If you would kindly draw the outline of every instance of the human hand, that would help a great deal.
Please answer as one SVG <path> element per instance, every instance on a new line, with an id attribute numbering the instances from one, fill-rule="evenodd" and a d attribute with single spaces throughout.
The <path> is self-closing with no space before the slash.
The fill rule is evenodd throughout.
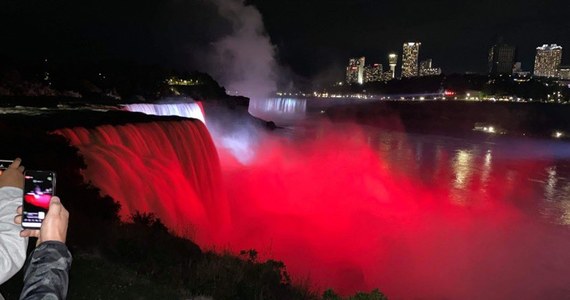
<path id="1" fill-rule="evenodd" d="M 5 170 L 4 170 L 0 176 L 0 187 L 15 187 L 23 189 L 24 185 L 24 176 L 23 174 L 24 170 L 24 166 L 21 166 L 21 158 L 16 158 L 10 166 Z"/>
<path id="2" fill-rule="evenodd" d="M 23 237 L 38 237 L 37 245 L 47 241 L 57 241 L 65 243 L 66 239 L 69 216 L 69 213 L 61 203 L 59 197 L 55 196 L 51 198 L 48 211 L 40 229 L 25 229 L 21 231 L 20 236 Z M 22 220 L 22 207 L 20 206 L 17 211 L 18 214 L 14 220 L 16 224 L 21 224 Z"/>

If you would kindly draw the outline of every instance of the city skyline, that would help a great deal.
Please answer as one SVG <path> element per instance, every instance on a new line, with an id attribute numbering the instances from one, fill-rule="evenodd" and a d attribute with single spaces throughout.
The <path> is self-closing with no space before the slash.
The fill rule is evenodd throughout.
<path id="1" fill-rule="evenodd" d="M 364 56 L 371 61 L 380 61 L 387 53 L 400 50 L 403 42 L 416 40 L 423 43 L 421 51 L 423 56 L 431 58 L 447 73 L 487 72 L 487 53 L 497 36 L 503 36 L 506 42 L 517 46 L 519 58 L 524 69 L 531 69 L 534 63 L 535 49 L 538 45 L 555 43 L 564 47 L 569 48 L 570 22 L 559 9 L 568 5 L 563 1 L 548 1 L 544 2 L 507 0 L 499 2 L 491 1 L 464 2 L 450 1 L 431 2 L 411 1 L 405 3 L 364 1 L 330 1 L 330 5 L 323 5 L 314 0 L 280 3 L 276 1 L 266 1 L 256 0 L 252 2 L 261 10 L 269 34 L 280 50 L 286 52 L 285 61 L 300 56 L 310 44 L 309 50 L 302 63 L 304 68 L 321 70 L 344 61 L 348 57 Z M 289 37 L 300 44 L 292 46 Z M 310 55 L 319 58 L 315 60 L 309 59 Z M 349 12 L 350 18 L 342 17 Z M 563 64 L 569 64 L 563 57 Z M 317 64 L 324 67 L 315 68 Z"/>
<path id="2" fill-rule="evenodd" d="M 395 79 L 438 75 L 442 74 L 442 69 L 438 67 L 433 66 L 433 60 L 430 58 L 424 58 L 418 53 L 421 46 L 421 42 L 404 42 L 402 48 L 401 55 L 393 52 L 387 54 L 386 58 L 372 63 L 366 64 L 366 57 L 363 56 L 355 58 L 350 58 L 346 69 L 345 78 L 345 82 L 349 84 L 357 83 L 360 84 L 371 82 L 387 81 Z M 400 65 L 400 73 L 396 74 L 396 68 Z M 399 57 L 403 57 L 401 61 L 398 60 Z M 386 65 L 386 69 L 384 72 L 384 65 Z"/>
<path id="3" fill-rule="evenodd" d="M 517 77 L 528 77 L 531 73 L 533 77 L 554 78 L 565 80 L 570 80 L 570 66 L 562 64 L 564 55 L 563 48 L 556 44 L 546 44 L 536 47 L 536 51 L 533 65 L 526 69 L 522 68 L 522 62 L 518 61 L 517 50 L 517 46 L 506 44 L 500 36 L 496 43 L 489 48 L 488 57 L 488 67 L 487 72 L 482 72 L 479 74 L 502 75 L 514 75 Z M 365 63 L 366 56 L 359 57 L 362 74 L 357 81 L 351 79 L 351 69 L 356 70 L 352 65 L 356 58 L 350 58 L 345 80 L 348 83 L 357 83 L 362 84 L 367 82 L 382 81 L 387 81 L 394 78 L 398 79 L 416 77 L 439 75 L 444 73 L 440 67 L 433 66 L 433 59 L 420 56 L 421 42 L 404 42 L 401 52 L 396 53 L 392 52 L 388 54 L 386 58 L 367 65 Z M 398 65 L 400 68 L 399 76 L 396 76 L 395 70 Z M 386 72 L 382 72 L 384 65 L 387 66 Z M 397 60 L 401 56 L 397 53 L 401 53 L 402 61 Z"/>

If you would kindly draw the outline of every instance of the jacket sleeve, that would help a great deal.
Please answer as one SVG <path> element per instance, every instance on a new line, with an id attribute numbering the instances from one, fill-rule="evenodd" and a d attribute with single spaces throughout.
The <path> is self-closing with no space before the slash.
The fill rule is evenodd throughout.
<path id="1" fill-rule="evenodd" d="M 2 187 L 0 190 L 0 284 L 4 283 L 20 270 L 25 261 L 28 238 L 20 238 L 19 234 L 22 229 L 21 226 L 14 223 L 17 207 L 22 204 L 22 189 L 14 187 Z"/>
<path id="2" fill-rule="evenodd" d="M 69 272 L 72 261 L 72 257 L 65 244 L 57 241 L 47 241 L 39 245 L 32 253 L 30 261 L 25 273 L 24 280 L 24 286 L 19 299 L 49 300 L 66 299 L 69 280 Z"/>

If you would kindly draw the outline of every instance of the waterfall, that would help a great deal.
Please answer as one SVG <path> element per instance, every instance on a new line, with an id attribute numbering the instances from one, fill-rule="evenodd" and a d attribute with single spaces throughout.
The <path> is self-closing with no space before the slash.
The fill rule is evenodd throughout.
<path id="1" fill-rule="evenodd" d="M 190 119 L 183 121 L 170 121 L 130 124 L 118 126 L 105 125 L 90 129 L 80 127 L 61 129 L 54 132 L 67 138 L 73 146 L 77 147 L 85 160 L 87 167 L 83 172 L 85 180 L 100 188 L 102 193 L 111 197 L 121 204 L 121 216 L 124 220 L 135 211 L 155 213 L 169 228 L 182 235 L 194 232 L 200 233 L 209 237 L 193 236 L 198 241 L 209 242 L 213 232 L 228 221 L 227 208 L 220 191 L 221 179 L 220 165 L 217 152 L 208 131 L 202 122 Z"/>
<path id="2" fill-rule="evenodd" d="M 139 112 L 144 113 L 149 115 L 168 116 L 177 116 L 189 118 L 197 119 L 201 121 L 205 124 L 205 120 L 204 113 L 203 109 L 200 103 L 196 102 L 191 102 L 187 103 L 158 104 L 130 104 L 124 105 L 125 109 L 132 112 Z"/>

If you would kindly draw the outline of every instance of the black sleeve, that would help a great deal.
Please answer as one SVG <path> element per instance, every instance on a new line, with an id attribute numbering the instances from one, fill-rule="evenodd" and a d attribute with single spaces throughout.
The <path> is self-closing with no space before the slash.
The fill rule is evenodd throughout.
<path id="1" fill-rule="evenodd" d="M 27 300 L 31 299 L 54 300 L 66 299 L 69 281 L 69 272 L 72 261 L 72 257 L 65 244 L 57 241 L 49 241 L 41 244 L 32 252 L 30 261 L 25 273 L 24 282 L 24 286 L 20 298 Z"/>

